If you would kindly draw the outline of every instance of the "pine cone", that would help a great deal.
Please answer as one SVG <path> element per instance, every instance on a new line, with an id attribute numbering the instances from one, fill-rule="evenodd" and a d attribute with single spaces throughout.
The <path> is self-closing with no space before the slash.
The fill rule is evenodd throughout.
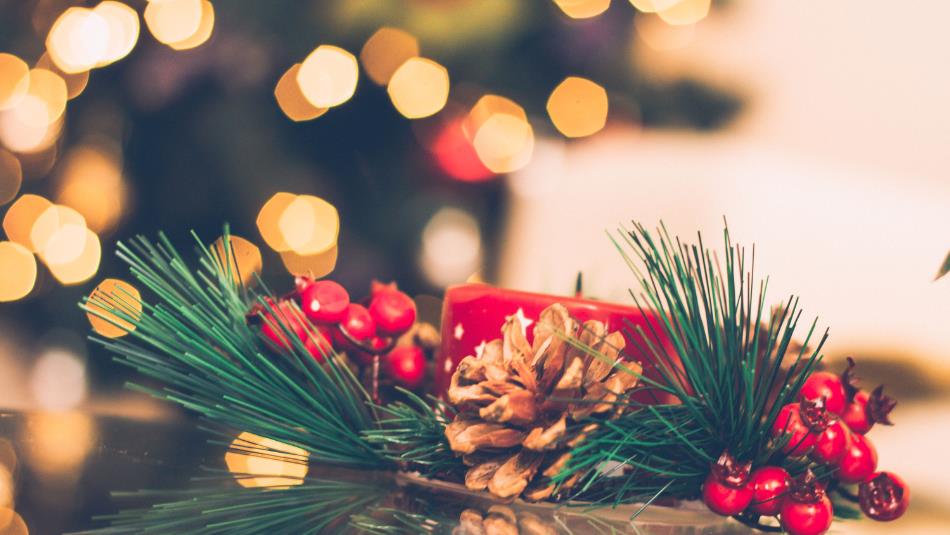
<path id="1" fill-rule="evenodd" d="M 626 407 L 616 401 L 637 384 L 641 368 L 638 363 L 622 361 L 620 354 L 626 341 L 619 332 L 607 333 L 604 324 L 598 321 L 587 321 L 580 328 L 564 306 L 556 303 L 543 311 L 534 327 L 533 345 L 528 344 L 519 316 L 510 316 L 502 329 L 503 337 L 477 347 L 477 355 L 462 359 L 451 379 L 447 401 L 458 411 L 454 420 L 445 430 L 451 449 L 462 456 L 469 469 L 465 478 L 466 487 L 473 490 L 487 490 L 499 498 L 519 497 L 532 501 L 547 499 L 572 487 L 582 474 L 575 474 L 558 487 L 552 480 L 570 460 L 570 451 L 598 427 L 598 419 L 618 417 Z"/>

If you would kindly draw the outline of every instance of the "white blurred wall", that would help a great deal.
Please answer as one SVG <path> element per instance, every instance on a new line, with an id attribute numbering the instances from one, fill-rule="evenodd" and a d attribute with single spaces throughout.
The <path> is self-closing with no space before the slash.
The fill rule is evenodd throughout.
<path id="1" fill-rule="evenodd" d="M 577 270 L 584 270 L 589 294 L 622 299 L 631 277 L 602 232 L 634 217 L 650 226 L 662 218 L 675 233 L 691 235 L 700 228 L 709 241 L 720 238 L 722 216 L 727 216 L 735 240 L 757 244 L 757 268 L 771 276 L 771 295 L 776 301 L 792 291 L 800 294 L 807 314 L 820 315 L 821 323 L 832 328 L 829 350 L 913 354 L 950 367 L 950 280 L 931 282 L 950 245 L 950 65 L 950 3 L 937 0 L 870 4 L 853 0 L 835 1 L 736 0 L 731 7 L 697 26 L 692 44 L 674 52 L 652 52 L 641 45 L 638 59 L 658 77 L 687 72 L 739 89 L 749 97 L 742 117 L 728 130 L 707 136 L 673 132 L 643 132 L 617 124 L 589 140 L 564 146 L 554 140 L 540 143 L 533 164 L 511 179 L 513 195 L 500 275 L 502 285 L 549 291 L 569 291 Z"/>

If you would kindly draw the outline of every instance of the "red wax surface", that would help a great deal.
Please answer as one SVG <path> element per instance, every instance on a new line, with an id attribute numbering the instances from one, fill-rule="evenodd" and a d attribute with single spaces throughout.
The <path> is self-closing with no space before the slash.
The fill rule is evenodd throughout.
<path id="1" fill-rule="evenodd" d="M 446 392 L 455 368 L 464 357 L 474 355 L 476 347 L 483 342 L 502 337 L 501 330 L 506 318 L 520 311 L 531 322 L 536 321 L 543 310 L 554 303 L 560 303 L 566 307 L 574 319 L 581 323 L 594 319 L 605 323 L 608 332 L 621 331 L 627 342 L 624 352 L 626 359 L 641 362 L 644 376 L 660 381 L 660 375 L 653 367 L 654 358 L 647 344 L 636 331 L 637 326 L 641 327 L 654 345 L 665 347 L 667 354 L 675 357 L 675 351 L 665 335 L 659 318 L 651 311 L 641 312 L 637 307 L 587 299 L 534 293 L 498 288 L 483 284 L 466 284 L 449 287 L 446 291 L 442 314 L 442 343 L 436 370 L 436 388 L 439 395 Z M 667 395 L 653 391 L 634 396 L 640 401 L 668 403 L 674 401 Z M 526 328 L 529 343 L 533 341 L 533 323 Z M 655 331 L 658 337 L 651 335 Z"/>

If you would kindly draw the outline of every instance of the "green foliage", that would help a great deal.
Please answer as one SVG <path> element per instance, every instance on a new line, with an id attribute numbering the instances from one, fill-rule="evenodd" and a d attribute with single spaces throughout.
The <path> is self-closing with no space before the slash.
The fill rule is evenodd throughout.
<path id="1" fill-rule="evenodd" d="M 357 483 L 352 481 L 333 479 L 308 479 L 301 485 L 284 488 L 241 488 L 229 481 L 223 484 L 207 484 L 197 489 L 182 491 L 141 491 L 130 493 L 115 493 L 116 497 L 126 500 L 145 500 L 159 503 L 149 507 L 127 509 L 116 514 L 96 518 L 110 523 L 109 527 L 83 533 L 105 535 L 154 533 L 209 535 L 267 535 L 275 533 L 313 534 L 339 532 L 347 526 L 350 516 L 374 506 L 383 499 L 391 489 L 387 486 L 369 482 Z"/>
<path id="2" fill-rule="evenodd" d="M 647 405 L 628 400 L 632 411 L 616 421 L 607 423 L 574 450 L 572 462 L 557 478 L 563 480 L 578 472 L 587 474 L 577 496 L 595 501 L 616 503 L 648 500 L 663 492 L 679 497 L 697 496 L 710 465 L 726 449 L 739 459 L 783 464 L 797 471 L 798 467 L 780 453 L 781 442 L 773 441 L 770 431 L 780 408 L 795 399 L 801 386 L 819 360 L 826 332 L 810 351 L 806 349 L 815 336 L 816 322 L 811 323 L 800 350 L 789 351 L 801 313 L 793 296 L 769 316 L 767 325 L 766 279 L 754 286 L 754 252 L 749 263 L 744 249 L 733 245 L 726 228 L 722 261 L 700 241 L 692 246 L 671 237 L 662 225 L 656 237 L 636 222 L 632 230 L 623 230 L 614 242 L 637 280 L 641 292 L 630 292 L 639 307 L 659 311 L 659 329 L 636 327 L 644 346 L 655 362 L 662 380 L 645 385 L 673 395 L 680 403 L 672 405 Z M 610 474 L 602 469 L 605 462 L 620 463 Z M 667 351 L 660 339 L 668 339 L 674 351 Z"/>
<path id="3" fill-rule="evenodd" d="M 377 411 L 380 416 L 380 427 L 364 431 L 363 435 L 371 444 L 378 445 L 389 459 L 409 469 L 418 471 L 425 476 L 446 476 L 460 473 L 464 468 L 450 448 L 444 432 L 449 420 L 446 416 L 447 406 L 436 398 L 430 397 L 428 402 L 409 391 L 399 388 L 408 400 L 377 407 Z"/>
<path id="4" fill-rule="evenodd" d="M 326 364 L 318 365 L 287 324 L 296 320 L 309 325 L 297 308 L 293 318 L 283 316 L 271 308 L 269 292 L 255 293 L 240 285 L 231 270 L 235 262 L 223 262 L 196 237 L 201 266 L 194 270 L 190 268 L 163 234 L 156 244 L 140 236 L 127 244 L 118 244 L 118 256 L 129 265 L 131 273 L 152 295 L 141 302 L 143 314 L 134 314 L 133 297 L 127 294 L 97 297 L 96 303 L 135 326 L 134 331 L 121 339 L 92 338 L 115 355 L 116 360 L 161 383 L 158 387 L 131 385 L 135 388 L 199 413 L 215 425 L 231 431 L 247 431 L 308 450 L 313 461 L 368 468 L 389 467 L 389 463 L 361 434 L 376 425 L 367 393 L 347 367 L 336 364 L 335 355 L 325 355 Z M 249 326 L 245 316 L 253 303 L 258 303 L 273 319 L 264 319 L 293 343 L 292 347 L 278 353 L 265 347 L 255 326 Z M 117 321 L 85 302 L 84 309 L 118 325 Z M 225 227 L 225 256 L 232 258 L 229 235 Z"/>

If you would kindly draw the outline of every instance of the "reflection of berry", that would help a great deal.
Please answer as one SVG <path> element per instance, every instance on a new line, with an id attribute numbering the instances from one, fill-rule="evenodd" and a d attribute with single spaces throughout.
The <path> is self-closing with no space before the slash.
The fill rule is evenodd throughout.
<path id="1" fill-rule="evenodd" d="M 908 509 L 910 498 L 910 490 L 904 481 L 895 474 L 888 472 L 880 472 L 873 475 L 859 485 L 859 501 L 862 511 L 870 518 L 880 521 L 890 521 L 899 518 Z"/>
<path id="2" fill-rule="evenodd" d="M 863 435 L 852 433 L 850 443 L 838 463 L 838 478 L 847 483 L 858 483 L 863 481 L 873 474 L 877 465 L 877 452 L 873 445 L 867 437 Z"/>
<path id="3" fill-rule="evenodd" d="M 398 384 L 409 389 L 416 389 L 422 386 L 425 378 L 426 364 L 425 357 L 422 349 L 416 346 L 403 346 L 395 348 L 386 355 L 385 362 L 386 370 L 391 378 Z"/>
<path id="4" fill-rule="evenodd" d="M 824 533 L 830 528 L 833 517 L 833 507 L 821 484 L 815 480 L 813 474 L 809 471 L 800 479 L 793 483 L 791 490 L 783 501 L 780 511 L 780 521 L 781 525 L 789 535 L 819 535 Z"/>
<path id="5" fill-rule="evenodd" d="M 844 386 L 840 377 L 829 372 L 814 372 L 808 378 L 803 385 L 800 391 L 801 398 L 812 400 L 823 399 L 825 403 L 825 407 L 828 411 L 839 415 L 844 410 L 846 402 L 846 395 Z"/>
<path id="6" fill-rule="evenodd" d="M 773 466 L 765 466 L 753 471 L 750 477 L 749 484 L 753 491 L 753 499 L 749 508 L 756 513 L 768 516 L 774 516 L 779 513 L 784 497 L 790 487 L 790 477 L 787 471 L 781 468 Z"/>
<path id="7" fill-rule="evenodd" d="M 389 336 L 397 336 L 408 330 L 416 320 L 416 309 L 415 304 L 409 296 L 399 290 L 384 289 L 375 293 L 370 302 L 369 311 L 373 318 L 380 333 Z"/>
<path id="8" fill-rule="evenodd" d="M 749 482 L 751 463 L 745 463 L 739 464 L 728 452 L 724 452 L 713 466 L 702 487 L 703 500 L 709 509 L 716 513 L 727 516 L 735 515 L 746 509 L 753 499 L 753 490 Z"/>
<path id="9" fill-rule="evenodd" d="M 350 302 L 349 294 L 341 285 L 333 281 L 325 280 L 311 282 L 299 290 L 301 309 L 312 322 L 334 323 L 341 320 Z"/>

